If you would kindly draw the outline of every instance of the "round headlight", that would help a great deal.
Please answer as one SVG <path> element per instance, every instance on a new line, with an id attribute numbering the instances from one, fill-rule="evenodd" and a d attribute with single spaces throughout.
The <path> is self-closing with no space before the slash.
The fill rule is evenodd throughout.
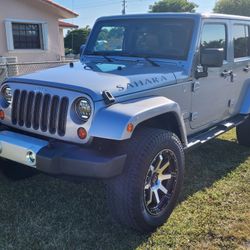
<path id="1" fill-rule="evenodd" d="M 12 99 L 13 95 L 12 97 L 12 92 L 11 88 L 7 85 L 3 87 L 1 91 L 1 92 L 3 96 L 9 105 L 12 101 Z"/>
<path id="2" fill-rule="evenodd" d="M 75 104 L 75 108 L 76 112 L 80 119 L 85 120 L 83 121 L 87 121 L 90 118 L 92 111 L 91 105 L 89 101 L 87 101 L 89 100 L 85 98 L 81 98 L 77 100 Z"/>

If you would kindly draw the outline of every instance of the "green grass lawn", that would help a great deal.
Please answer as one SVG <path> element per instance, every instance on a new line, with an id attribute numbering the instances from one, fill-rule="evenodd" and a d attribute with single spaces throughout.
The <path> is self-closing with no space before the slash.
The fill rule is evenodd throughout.
<path id="1" fill-rule="evenodd" d="M 115 224 L 112 220 L 106 207 L 105 188 L 101 182 L 89 180 L 80 184 L 75 184 L 42 175 L 38 175 L 28 179 L 16 182 L 10 181 L 1 175 L 0 180 L 0 249 L 119 249 L 238 249 L 250 249 L 250 149 L 237 145 L 234 130 L 217 139 L 212 141 L 188 154 L 186 161 L 186 173 L 185 182 L 179 204 L 168 221 L 152 235 L 142 235 Z"/>

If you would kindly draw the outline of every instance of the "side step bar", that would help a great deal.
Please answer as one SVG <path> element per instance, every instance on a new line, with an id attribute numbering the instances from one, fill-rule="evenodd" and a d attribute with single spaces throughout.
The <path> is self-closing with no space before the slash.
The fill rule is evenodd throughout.
<path id="1" fill-rule="evenodd" d="M 248 116 L 239 115 L 223 122 L 208 130 L 202 132 L 198 134 L 192 136 L 188 138 L 188 144 L 186 148 L 186 150 L 190 150 L 190 149 L 199 145 L 203 144 L 208 141 L 215 138 L 224 133 L 239 125 L 240 124 L 245 121 L 245 120 Z"/>

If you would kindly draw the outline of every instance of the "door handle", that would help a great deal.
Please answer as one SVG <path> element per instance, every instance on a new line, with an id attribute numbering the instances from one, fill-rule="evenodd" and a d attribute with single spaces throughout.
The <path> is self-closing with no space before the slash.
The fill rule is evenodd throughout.
<path id="1" fill-rule="evenodd" d="M 248 64 L 247 66 L 243 68 L 244 73 L 245 72 L 249 72 L 250 68 Z"/>
<path id="2" fill-rule="evenodd" d="M 232 76 L 233 75 L 233 71 L 231 70 L 224 70 L 221 74 L 221 76 L 225 78 L 229 76 Z"/>
<path id="3" fill-rule="evenodd" d="M 221 76 L 225 78 L 226 79 L 228 77 L 230 77 L 230 81 L 233 82 L 234 82 L 234 77 L 236 76 L 233 72 L 232 70 L 224 70 L 221 74 Z"/>

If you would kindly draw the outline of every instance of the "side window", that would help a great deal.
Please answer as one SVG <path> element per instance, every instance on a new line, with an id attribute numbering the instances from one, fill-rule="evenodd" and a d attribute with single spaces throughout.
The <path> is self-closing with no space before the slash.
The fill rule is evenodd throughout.
<path id="1" fill-rule="evenodd" d="M 250 56 L 249 39 L 249 26 L 245 25 L 234 25 L 233 29 L 234 47 L 234 58 L 237 58 L 246 57 Z"/>
<path id="2" fill-rule="evenodd" d="M 210 23 L 212 24 L 206 24 L 204 25 L 201 39 L 201 49 L 212 48 L 224 48 L 225 58 L 226 60 L 227 50 L 227 37 L 226 26 L 223 24 L 214 24 Z"/>

